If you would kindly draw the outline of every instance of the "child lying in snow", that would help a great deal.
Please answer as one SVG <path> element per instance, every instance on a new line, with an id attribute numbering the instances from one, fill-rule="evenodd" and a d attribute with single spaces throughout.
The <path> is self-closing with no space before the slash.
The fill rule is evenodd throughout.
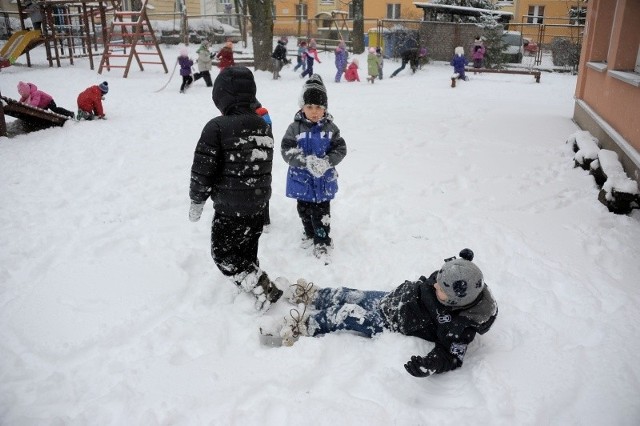
<path id="1" fill-rule="evenodd" d="M 414 356 L 403 366 L 412 376 L 423 377 L 452 370 L 461 366 L 468 345 L 478 333 L 483 334 L 487 332 L 495 320 L 498 310 L 496 302 L 484 281 L 482 272 L 473 262 L 473 252 L 467 248 L 460 252 L 460 258 L 453 257 L 446 260 L 441 269 L 432 273 L 429 278 L 422 276 L 416 282 L 406 281 L 391 292 L 358 290 L 346 288 L 318 288 L 302 279 L 290 286 L 284 296 L 292 303 L 305 305 L 302 315 L 297 309 L 292 309 L 291 318 L 286 318 L 280 332 L 284 345 L 291 346 L 301 336 L 316 336 L 340 330 L 354 331 L 369 337 L 388 329 L 409 336 L 416 336 L 435 343 L 434 349 L 425 356 Z M 313 310 L 311 314 L 307 313 L 307 308 Z"/>

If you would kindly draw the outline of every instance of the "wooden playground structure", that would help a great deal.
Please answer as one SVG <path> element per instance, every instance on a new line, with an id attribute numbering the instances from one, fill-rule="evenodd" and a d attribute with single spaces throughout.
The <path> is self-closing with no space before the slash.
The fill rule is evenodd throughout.
<path id="1" fill-rule="evenodd" d="M 5 115 L 20 119 L 29 124 L 32 130 L 36 130 L 56 126 L 63 126 L 69 118 L 65 116 L 20 102 L 17 100 L 6 97 L 0 94 L 0 136 L 8 136 L 7 125 Z"/>
<path id="2" fill-rule="evenodd" d="M 123 68 L 125 79 L 135 58 L 140 70 L 144 71 L 143 64 L 155 64 L 162 65 L 166 74 L 168 70 L 156 37 L 146 13 L 147 0 L 143 0 L 140 11 L 122 11 L 122 0 L 44 0 L 38 2 L 43 18 L 41 30 L 30 30 L 25 23 L 29 15 L 25 10 L 25 0 L 17 0 L 21 30 L 13 34 L 2 50 L 1 56 L 6 58 L 4 66 L 11 65 L 19 55 L 26 54 L 27 66 L 31 66 L 30 50 L 42 44 L 45 46 L 47 59 L 50 67 L 61 67 L 61 61 L 68 60 L 73 66 L 75 58 L 88 58 L 91 70 L 95 69 L 94 56 L 100 56 L 99 74 L 105 66 L 108 72 L 113 68 Z M 155 60 L 142 61 L 141 57 L 156 56 Z M 124 64 L 118 63 L 119 58 L 124 60 Z"/>

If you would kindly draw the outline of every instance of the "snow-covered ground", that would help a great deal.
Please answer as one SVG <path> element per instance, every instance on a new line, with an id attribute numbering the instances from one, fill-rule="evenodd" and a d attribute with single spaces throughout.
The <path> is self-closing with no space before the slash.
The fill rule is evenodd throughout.
<path id="1" fill-rule="evenodd" d="M 170 78 L 159 66 L 132 70 L 126 80 L 119 69 L 99 76 L 84 60 L 50 69 L 39 47 L 31 69 L 19 64 L 0 71 L 1 94 L 17 98 L 16 83 L 28 80 L 53 95 L 58 105 L 74 110 L 79 91 L 108 79 L 110 90 L 105 102 L 108 121 L 82 122 L 0 140 L 0 425 L 455 425 L 636 425 L 640 423 L 640 345 L 636 328 L 640 320 L 640 213 L 617 217 L 597 201 L 598 189 L 586 171 L 573 168 L 572 153 L 565 141 L 578 128 L 572 121 L 575 75 L 543 73 L 540 85 L 526 75 L 477 75 L 450 88 L 451 66 L 433 62 L 412 76 L 409 70 L 369 85 L 361 69 L 362 83 L 334 83 L 333 56 L 324 52 L 316 69 L 327 82 L 330 109 L 350 149 L 339 169 L 340 192 L 332 205 L 333 262 L 326 267 L 299 246 L 301 228 L 293 200 L 284 197 L 286 166 L 278 153 L 274 158 L 270 232 L 261 237 L 259 258 L 269 276 L 304 277 L 320 285 L 387 290 L 431 272 L 466 246 L 472 248 L 499 305 L 500 315 L 490 332 L 471 343 L 462 369 L 420 380 L 407 374 L 402 365 L 413 355 L 428 353 L 432 343 L 388 332 L 371 340 L 345 333 L 302 339 L 289 349 L 260 346 L 257 327 L 281 320 L 291 308 L 281 301 L 263 316 L 254 311 L 251 297 L 240 293 L 217 271 L 209 255 L 210 202 L 198 224 L 187 221 L 189 176 L 194 147 L 204 124 L 218 114 L 201 79 L 184 95 L 178 93 L 179 77 L 175 75 L 166 89 L 156 93 Z M 277 82 L 266 72 L 256 72 L 259 100 L 270 110 L 277 147 L 298 106 L 302 79 L 288 67 Z M 171 69 L 179 47 L 162 47 Z M 400 64 L 386 60 L 386 77 Z"/>

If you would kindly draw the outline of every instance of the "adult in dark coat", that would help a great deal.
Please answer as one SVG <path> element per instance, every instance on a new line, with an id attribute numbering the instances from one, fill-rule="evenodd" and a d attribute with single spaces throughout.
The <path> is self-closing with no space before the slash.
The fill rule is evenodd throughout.
<path id="1" fill-rule="evenodd" d="M 191 172 L 190 194 L 191 204 L 189 215 L 191 221 L 199 221 L 206 200 L 211 198 L 215 212 L 211 234 L 211 251 L 213 259 L 220 271 L 243 290 L 256 296 L 256 309 L 265 310 L 283 294 L 270 280 L 266 273 L 260 269 L 257 257 L 259 240 L 263 229 L 265 207 L 271 195 L 272 167 L 274 141 L 271 128 L 252 106 L 256 97 L 256 86 L 252 72 L 247 67 L 235 66 L 224 69 L 215 80 L 212 95 L 214 103 L 223 115 L 212 119 L 204 127 L 196 147 Z"/>
<path id="2" fill-rule="evenodd" d="M 401 51 L 401 57 L 402 63 L 400 67 L 391 74 L 390 78 L 395 77 L 400 71 L 404 70 L 408 62 L 410 65 L 413 74 L 417 70 L 419 63 L 419 59 L 425 56 L 427 52 L 426 48 L 409 48 Z"/>

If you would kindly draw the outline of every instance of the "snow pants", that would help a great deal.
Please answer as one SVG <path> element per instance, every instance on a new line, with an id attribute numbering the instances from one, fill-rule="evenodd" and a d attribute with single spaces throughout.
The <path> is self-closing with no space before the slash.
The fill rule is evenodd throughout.
<path id="1" fill-rule="evenodd" d="M 61 107 L 58 107 L 54 101 L 52 99 L 45 109 L 49 109 L 55 113 L 69 117 L 74 117 L 74 113 Z"/>
<path id="2" fill-rule="evenodd" d="M 322 288 L 318 290 L 316 297 L 311 307 L 318 311 L 310 315 L 308 326 L 310 335 L 315 336 L 342 330 L 353 331 L 370 337 L 384 330 L 384 318 L 379 308 L 380 300 L 389 293 L 382 291 L 365 291 L 343 287 L 337 288 Z"/>
<path id="3" fill-rule="evenodd" d="M 193 80 L 194 82 L 201 78 L 203 78 L 205 82 L 207 87 L 211 87 L 213 86 L 211 77 L 210 72 L 211 71 L 202 71 L 194 74 L 194 78 Z"/>
<path id="4" fill-rule="evenodd" d="M 257 256 L 259 239 L 262 233 L 264 222 L 264 216 L 262 212 L 256 215 L 240 217 L 223 215 L 215 211 L 212 225 L 211 236 L 211 252 L 213 260 L 220 271 L 239 285 L 243 278 L 249 273 L 259 271 L 259 262 Z"/>
<path id="5" fill-rule="evenodd" d="M 330 201 L 318 203 L 309 202 L 297 200 L 297 210 L 303 225 L 305 236 L 313 240 L 315 245 L 322 245 L 329 246 L 331 243 L 331 238 L 329 237 L 330 229 Z"/>

